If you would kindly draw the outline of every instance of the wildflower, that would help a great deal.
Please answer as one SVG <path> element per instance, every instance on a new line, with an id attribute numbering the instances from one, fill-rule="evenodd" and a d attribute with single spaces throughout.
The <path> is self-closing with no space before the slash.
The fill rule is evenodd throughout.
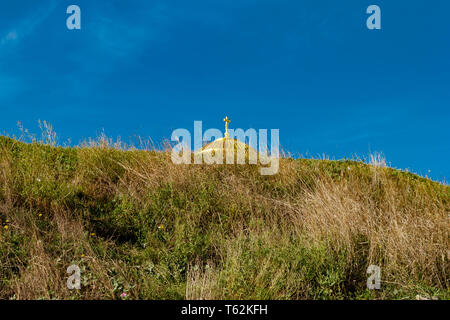
<path id="1" fill-rule="evenodd" d="M 126 298 L 127 296 L 128 295 L 124 292 L 122 293 L 121 293 L 120 297 L 122 298 Z"/>
<path id="2" fill-rule="evenodd" d="M 6 220 L 6 223 L 9 223 L 9 220 Z"/>
<path id="3" fill-rule="evenodd" d="M 95 233 L 92 233 L 89 235 L 94 236 L 95 236 Z"/>
<path id="4" fill-rule="evenodd" d="M 36 182 L 41 182 L 41 179 L 39 178 L 35 179 L 38 181 Z"/>
<path id="5" fill-rule="evenodd" d="M 6 225 L 5 224 L 4 229 L 8 229 L 8 225 Z"/>
<path id="6" fill-rule="evenodd" d="M 163 224 L 162 224 L 158 226 L 159 231 L 160 230 L 164 230 L 164 228 L 165 228 Z"/>
<path id="7" fill-rule="evenodd" d="M 40 217 L 43 215 L 41 214 L 37 215 Z"/>
<path id="8" fill-rule="evenodd" d="M 83 254 L 81 254 L 82 259 L 84 257 L 86 256 Z"/>

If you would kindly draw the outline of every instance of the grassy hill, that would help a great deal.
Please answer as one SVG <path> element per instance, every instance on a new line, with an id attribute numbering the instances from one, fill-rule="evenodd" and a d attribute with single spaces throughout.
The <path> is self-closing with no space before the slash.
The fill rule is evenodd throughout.
<path id="1" fill-rule="evenodd" d="M 35 143 L 27 144 L 0 136 L 0 299 L 114 299 L 123 296 L 128 299 L 394 299 L 436 296 L 440 299 L 449 299 L 449 237 L 450 187 L 409 173 L 353 161 L 337 161 L 281 158 L 279 174 L 272 176 L 261 176 L 257 167 L 249 165 L 173 165 L 168 152 L 131 150 L 123 151 L 105 143 L 78 148 L 64 148 Z M 81 268 L 82 290 L 67 290 L 67 267 L 73 264 Z M 371 263 L 381 268 L 381 290 L 367 290 L 368 267 Z"/>

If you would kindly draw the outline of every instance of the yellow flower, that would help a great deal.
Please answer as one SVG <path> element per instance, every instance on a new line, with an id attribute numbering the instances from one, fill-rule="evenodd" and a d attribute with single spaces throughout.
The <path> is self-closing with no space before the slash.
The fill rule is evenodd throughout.
<path id="1" fill-rule="evenodd" d="M 10 222 L 8 221 L 10 220 L 6 220 L 6 223 Z"/>
<path id="2" fill-rule="evenodd" d="M 81 254 L 81 257 L 85 257 L 85 255 L 83 254 Z"/>
<path id="3" fill-rule="evenodd" d="M 40 217 L 43 215 L 41 214 L 37 215 Z"/>
<path id="4" fill-rule="evenodd" d="M 8 229 L 8 225 L 6 225 L 5 224 L 4 229 Z"/>
<path id="5" fill-rule="evenodd" d="M 91 236 L 95 236 L 95 233 L 91 233 Z"/>
<path id="6" fill-rule="evenodd" d="M 158 226 L 159 231 L 160 230 L 163 230 L 164 229 L 164 225 L 162 224 Z"/>

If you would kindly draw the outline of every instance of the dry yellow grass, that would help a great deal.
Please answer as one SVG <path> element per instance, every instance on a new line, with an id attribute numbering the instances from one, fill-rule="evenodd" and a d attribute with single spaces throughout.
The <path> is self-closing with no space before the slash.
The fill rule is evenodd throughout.
<path id="1" fill-rule="evenodd" d="M 10 228 L 0 231 L 0 297 L 22 299 L 50 298 L 103 299 L 119 298 L 123 291 L 131 298 L 171 299 L 176 298 L 203 299 L 281 299 L 414 298 L 416 294 L 436 295 L 448 299 L 450 187 L 414 175 L 389 168 L 378 157 L 372 165 L 351 161 L 305 160 L 281 159 L 279 174 L 272 176 L 261 176 L 254 165 L 176 165 L 171 163 L 169 151 L 127 151 L 103 137 L 100 142 L 73 149 L 55 148 L 38 144 L 27 145 L 1 137 L 0 144 L 0 221 Z M 82 272 L 82 291 L 71 291 L 66 288 L 66 268 L 73 263 L 80 265 Z M 369 264 L 379 265 L 382 271 L 382 291 L 369 291 L 365 288 Z"/>

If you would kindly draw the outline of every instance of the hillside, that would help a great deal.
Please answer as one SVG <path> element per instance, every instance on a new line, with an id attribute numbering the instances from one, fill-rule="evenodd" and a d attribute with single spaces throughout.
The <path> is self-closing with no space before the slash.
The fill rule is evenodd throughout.
<path id="1" fill-rule="evenodd" d="M 76 148 L 61 148 L 36 143 L 28 144 L 0 136 L 0 299 L 231 299 L 415 299 L 417 295 L 449 300 L 449 236 L 450 188 L 413 174 L 358 162 L 281 158 L 279 173 L 273 176 L 261 176 L 256 166 L 173 165 L 169 153 L 157 151 L 119 150 L 106 143 Z M 73 264 L 81 268 L 82 290 L 67 290 L 67 267 Z M 381 268 L 381 290 L 366 289 L 367 269 L 371 263 Z"/>

